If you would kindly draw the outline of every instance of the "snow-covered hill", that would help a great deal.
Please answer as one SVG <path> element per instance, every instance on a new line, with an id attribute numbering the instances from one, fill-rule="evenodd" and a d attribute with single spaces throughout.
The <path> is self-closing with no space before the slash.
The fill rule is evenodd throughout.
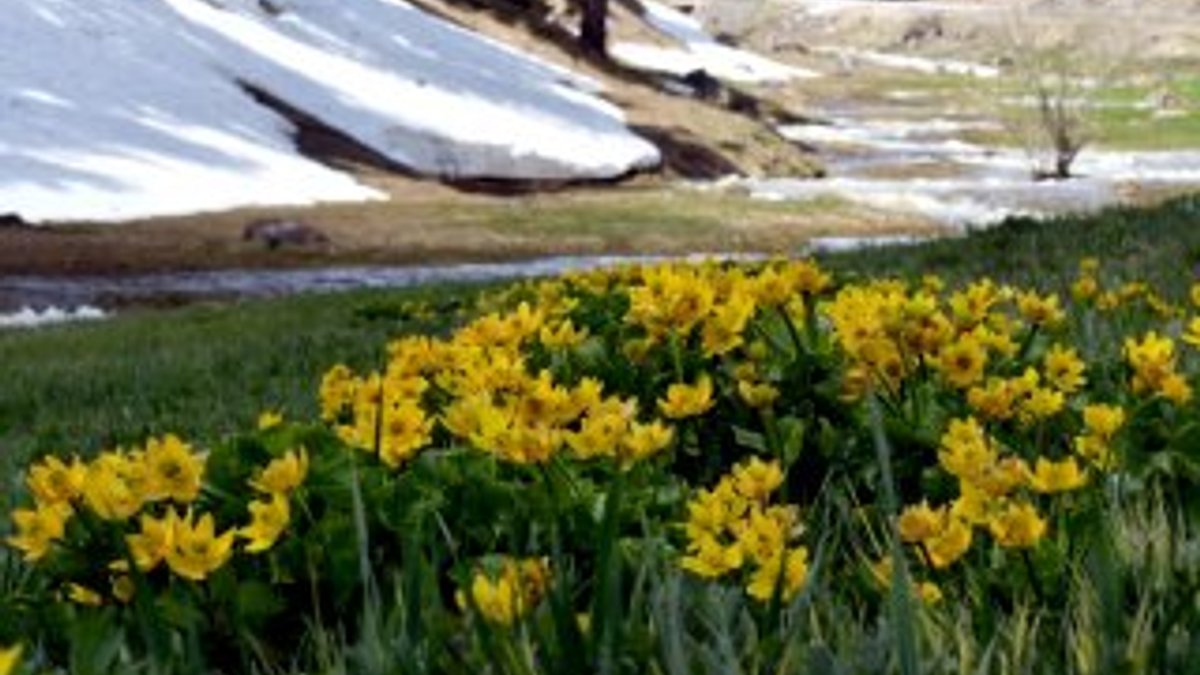
<path id="1" fill-rule="evenodd" d="M 374 199 L 382 196 L 346 175 L 298 154 L 291 124 L 247 95 L 243 82 L 257 87 L 389 158 L 420 173 L 465 178 L 563 179 L 612 177 L 658 162 L 656 147 L 627 130 L 620 110 L 596 96 L 598 84 L 435 18 L 400 0 L 277 0 L 281 13 L 268 12 L 255 0 L 4 0 L 0 17 L 0 79 L 0 213 L 15 212 L 29 221 L 80 219 L 116 220 L 257 205 L 304 204 L 317 201 Z"/>

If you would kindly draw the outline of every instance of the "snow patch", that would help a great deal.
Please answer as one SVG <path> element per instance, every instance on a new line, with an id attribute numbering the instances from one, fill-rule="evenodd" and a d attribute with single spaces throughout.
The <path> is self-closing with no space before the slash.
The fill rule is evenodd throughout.
<path id="1" fill-rule="evenodd" d="M 93 321 L 106 318 L 108 314 L 97 307 L 85 305 L 78 307 L 65 309 L 57 307 L 48 307 L 40 310 L 29 307 L 25 307 L 16 312 L 0 314 L 0 329 L 31 328 L 57 324 L 85 321 Z"/>
<path id="2" fill-rule="evenodd" d="M 610 46 L 609 51 L 613 58 L 634 68 L 678 76 L 701 70 L 718 79 L 746 83 L 768 83 L 818 77 L 819 73 L 781 63 L 754 53 L 719 43 L 693 18 L 654 0 L 643 0 L 644 18 L 658 32 L 680 43 L 683 47 L 666 47 L 642 43 L 619 42 Z"/>
<path id="3" fill-rule="evenodd" d="M 297 154 L 291 124 L 253 101 L 238 82 L 250 82 L 395 161 L 429 175 L 524 179 L 607 179 L 660 161 L 656 147 L 628 130 L 619 109 L 594 95 L 600 84 L 439 20 L 400 0 L 284 0 L 282 13 L 275 17 L 243 0 L 6 0 L 0 43 L 22 46 L 0 62 L 0 210 L 19 213 L 26 221 L 86 220 L 113 221 L 251 206 L 382 199 L 384 195 L 333 169 Z"/>
<path id="4" fill-rule="evenodd" d="M 912 12 L 960 12 L 965 13 L 987 11 L 987 5 L 972 5 L 949 2 L 926 1 L 920 0 L 894 1 L 864 0 L 789 0 L 789 4 L 800 5 L 807 14 L 814 16 L 829 16 L 849 11 L 864 10 L 871 13 L 887 11 Z"/>
<path id="5" fill-rule="evenodd" d="M 752 179 L 745 184 L 752 197 L 772 201 L 806 201 L 832 196 L 886 211 L 910 213 L 926 217 L 954 230 L 969 225 L 985 226 L 997 224 L 1007 218 L 1018 215 L 1036 216 L 1044 214 L 1034 209 L 1014 206 L 1013 194 L 1003 190 L 1006 184 L 966 179 L 900 179 L 830 178 L 819 180 L 774 179 Z"/>
<path id="6" fill-rule="evenodd" d="M 836 253 L 867 249 L 901 246 L 907 246 L 929 241 L 931 237 L 922 237 L 907 235 L 885 235 L 883 236 L 855 237 L 819 237 L 808 240 L 807 247 L 809 251 L 815 253 Z"/>
<path id="7" fill-rule="evenodd" d="M 926 74 L 944 74 L 965 75 L 980 78 L 997 78 L 1000 74 L 1000 69 L 993 66 L 949 59 L 935 59 L 917 56 L 837 47 L 813 47 L 812 53 L 831 55 L 851 66 L 858 62 L 894 69 L 915 71 Z"/>

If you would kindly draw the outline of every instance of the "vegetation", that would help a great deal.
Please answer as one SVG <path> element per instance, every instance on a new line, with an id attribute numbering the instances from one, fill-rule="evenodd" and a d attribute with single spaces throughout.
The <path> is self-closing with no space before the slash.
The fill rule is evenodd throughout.
<path id="1" fill-rule="evenodd" d="M 1147 213 L 1128 209 L 1042 224 L 1020 221 L 958 241 L 812 261 L 631 267 L 493 289 L 308 298 L 3 337 L 5 442 L 21 470 L 10 477 L 21 488 L 0 569 L 0 672 L 549 672 L 747 672 L 1056 673 L 1185 672 L 1200 654 L 1196 408 L 1200 288 L 1191 285 L 1200 199 L 1188 197 Z M 76 389 L 60 384 L 62 354 L 74 355 Z"/>

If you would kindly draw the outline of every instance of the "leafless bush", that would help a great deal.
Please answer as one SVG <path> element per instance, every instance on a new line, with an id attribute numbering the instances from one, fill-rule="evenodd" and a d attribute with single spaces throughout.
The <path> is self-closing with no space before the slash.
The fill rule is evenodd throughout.
<path id="1" fill-rule="evenodd" d="M 1109 25 L 1075 26 L 1074 30 L 1062 30 L 1063 23 L 1048 21 L 1039 23 L 1022 14 L 1014 13 L 1010 22 L 1007 77 L 1001 81 L 1003 119 L 1010 132 L 1018 139 L 1030 158 L 1032 175 L 1037 180 L 1070 178 L 1077 157 L 1097 136 L 1102 94 L 1126 71 L 1133 59 L 1134 46 L 1113 29 L 1119 22 Z"/>

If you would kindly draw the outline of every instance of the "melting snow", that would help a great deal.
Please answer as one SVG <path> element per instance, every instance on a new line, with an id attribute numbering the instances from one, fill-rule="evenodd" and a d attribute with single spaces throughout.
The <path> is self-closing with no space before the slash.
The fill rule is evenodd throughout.
<path id="1" fill-rule="evenodd" d="M 857 61 L 886 68 L 915 71 L 927 74 L 940 74 L 944 73 L 971 76 L 979 78 L 995 78 L 999 76 L 1000 69 L 992 66 L 949 59 L 935 59 L 917 56 L 835 47 L 813 47 L 813 53 L 832 55 L 852 65 Z"/>
<path id="2" fill-rule="evenodd" d="M 85 305 L 71 309 L 64 309 L 57 307 L 48 307 L 40 310 L 28 307 L 12 313 L 0 314 L 0 329 L 21 328 L 30 328 L 49 325 L 73 322 L 98 320 L 108 317 L 107 313 L 97 307 Z"/>
<path id="3" fill-rule="evenodd" d="M 662 34 L 682 44 L 681 48 L 639 43 L 619 42 L 610 46 L 610 53 L 614 58 L 635 68 L 681 76 L 697 70 L 703 70 L 713 77 L 727 81 L 755 83 L 780 82 L 792 79 L 819 77 L 816 72 L 784 64 L 750 52 L 719 43 L 693 18 L 654 0 L 643 0 L 646 21 Z"/>
<path id="4" fill-rule="evenodd" d="M 112 221 L 246 206 L 379 199 L 383 195 L 332 169 L 299 155 L 293 147 L 291 125 L 244 94 L 238 81 L 249 81 L 397 162 L 427 174 L 495 178 L 609 178 L 659 161 L 656 147 L 627 130 L 619 109 L 595 96 L 598 84 L 428 15 L 401 0 L 281 0 L 284 12 L 272 17 L 247 0 L 91 0 L 6 0 L 0 44 L 17 45 L 0 64 L 0 208 L 34 222 L 77 219 Z"/>

